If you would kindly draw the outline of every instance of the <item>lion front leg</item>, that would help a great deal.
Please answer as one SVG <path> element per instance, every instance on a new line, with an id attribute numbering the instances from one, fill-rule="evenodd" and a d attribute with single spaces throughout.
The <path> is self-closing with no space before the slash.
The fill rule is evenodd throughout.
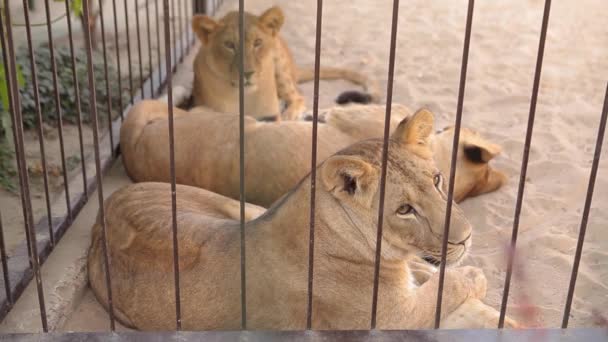
<path id="1" fill-rule="evenodd" d="M 417 329 L 433 327 L 435 318 L 439 279 L 439 272 L 437 272 L 425 283 L 409 295 L 404 296 L 401 303 L 395 306 L 395 298 L 386 298 L 381 306 L 389 309 L 379 311 L 379 329 Z M 445 270 L 445 275 L 442 302 L 442 319 L 448 316 L 469 299 L 481 299 L 485 297 L 487 286 L 487 281 L 482 271 L 478 268 L 469 266 Z"/>
<path id="2" fill-rule="evenodd" d="M 495 329 L 498 327 L 499 317 L 499 311 L 475 298 L 469 298 L 441 321 L 440 327 L 444 329 Z M 505 328 L 521 328 L 524 327 L 514 320 L 508 317 L 505 317 Z"/>

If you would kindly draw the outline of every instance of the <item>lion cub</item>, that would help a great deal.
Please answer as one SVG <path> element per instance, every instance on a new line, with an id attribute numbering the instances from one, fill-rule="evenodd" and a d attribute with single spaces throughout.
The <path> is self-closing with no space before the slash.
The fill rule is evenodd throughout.
<path id="1" fill-rule="evenodd" d="M 305 101 L 297 87 L 297 83 L 313 80 L 315 71 L 311 68 L 304 69 L 297 66 L 286 43 L 278 33 L 284 22 L 284 15 L 281 9 L 275 5 L 259 16 L 246 12 L 244 16 L 245 35 L 244 50 L 244 98 L 246 114 L 259 119 L 272 118 L 290 120 L 296 119 L 305 111 Z M 194 62 L 193 106 L 206 106 L 218 112 L 239 114 L 239 73 L 240 65 L 238 12 L 232 11 L 217 21 L 206 15 L 195 15 L 192 20 L 192 27 L 202 44 Z M 377 86 L 360 73 L 348 69 L 321 67 L 320 72 L 320 79 L 345 79 L 364 87 L 367 92 L 360 101 L 371 102 L 378 100 Z M 281 111 L 280 101 L 285 102 L 285 109 Z"/>

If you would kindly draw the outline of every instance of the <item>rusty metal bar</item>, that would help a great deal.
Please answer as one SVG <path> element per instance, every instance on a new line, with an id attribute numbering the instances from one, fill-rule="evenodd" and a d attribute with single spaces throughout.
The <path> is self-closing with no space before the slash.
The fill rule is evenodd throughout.
<path id="1" fill-rule="evenodd" d="M 239 118 L 239 140 L 240 144 L 239 163 L 240 193 L 240 257 L 241 279 L 241 326 L 243 330 L 247 330 L 246 311 L 246 259 L 245 236 L 245 180 L 244 176 L 245 162 L 244 119 L 245 114 L 244 93 L 244 47 L 245 39 L 244 16 L 244 0 L 239 0 L 238 16 L 239 28 Z"/>
<path id="2" fill-rule="evenodd" d="M 47 169 L 45 145 L 44 140 L 42 115 L 40 106 L 38 82 L 37 70 L 35 60 L 32 43 L 30 21 L 28 4 L 27 0 L 23 1 L 24 16 L 26 31 L 28 50 L 30 58 L 30 65 L 32 77 L 32 81 L 36 114 L 37 118 L 37 132 L 41 156 L 41 160 L 43 177 L 43 185 L 45 193 L 45 201 L 47 213 L 47 220 L 51 245 L 51 246 L 55 246 L 55 238 L 53 232 L 52 216 L 48 182 L 48 173 Z"/>
<path id="3" fill-rule="evenodd" d="M 154 79 L 153 75 L 152 52 L 152 45 L 150 28 L 150 17 L 149 0 L 145 0 L 146 18 L 147 39 L 148 51 L 148 65 L 149 69 L 148 73 L 150 81 L 150 96 L 153 97 L 154 95 Z M 143 97 L 143 92 L 142 95 Z"/>
<path id="4" fill-rule="evenodd" d="M 313 121 L 311 155 L 311 186 L 310 209 L 309 247 L 308 276 L 307 320 L 306 329 L 312 330 L 313 280 L 315 224 L 316 194 L 316 176 L 318 132 L 319 85 L 320 71 L 321 38 L 322 26 L 322 18 L 323 0 L 317 0 L 316 23 L 315 50 L 314 82 L 313 95 Z"/>
<path id="5" fill-rule="evenodd" d="M 12 125 L 14 129 L 16 142 L 15 147 L 18 151 L 17 156 L 17 161 L 20 165 L 19 169 L 20 175 L 20 182 L 22 193 L 24 206 L 24 210 L 26 214 L 25 226 L 31 249 L 29 255 L 30 261 L 35 275 L 42 327 L 44 332 L 48 331 L 44 294 L 37 250 L 36 237 L 34 228 L 31 199 L 30 194 L 29 177 L 26 163 L 24 150 L 23 125 L 20 101 L 20 97 L 16 71 L 16 62 L 13 39 L 9 0 L 5 0 L 4 3 L 6 26 L 6 33 L 9 63 L 4 64 L 9 66 L 9 88 L 11 88 L 12 102 L 11 113 Z M 3 37 L 5 32 L 2 32 Z"/>
<path id="6" fill-rule="evenodd" d="M 13 304 L 13 302 L 10 279 L 9 276 L 9 271 L 7 261 L 8 260 L 4 236 L 4 229 L 2 221 L 2 216 L 0 211 L 0 252 L 4 282 L 6 297 L 10 308 Z"/>
<path id="7" fill-rule="evenodd" d="M 166 82 L 167 86 L 169 121 L 170 176 L 171 180 L 172 219 L 173 251 L 174 273 L 175 303 L 176 303 L 176 329 L 181 331 L 181 307 L 180 292 L 179 259 L 177 227 L 177 214 L 176 191 L 175 158 L 174 125 L 173 100 L 172 91 L 171 52 L 165 54 L 167 77 Z M 165 50 L 170 51 L 171 47 L 170 29 L 169 20 L 169 0 L 163 0 L 163 4 L 165 43 Z"/>
<path id="8" fill-rule="evenodd" d="M 26 238 L 28 257 L 32 253 L 31 249 L 28 224 L 26 207 L 23 182 L 21 175 L 22 175 L 21 168 L 21 164 L 17 162 L 18 179 L 19 183 L 20 195 Z M 6 84 L 10 85 L 12 84 L 11 75 L 6 69 L 6 68 L 10 63 L 8 59 L 5 38 L 3 19 L 0 14 L 0 40 L 2 48 L 1 51 L 5 68 L 5 74 Z M 16 128 L 15 125 L 11 125 L 13 133 L 13 141 L 15 148 L 16 159 L 19 160 L 20 156 L 20 151 L 17 138 Z M 13 101 L 13 91 L 11 87 L 7 87 L 9 107 L 9 112 L 13 113 L 14 104 Z M 30 259 L 29 266 L 31 269 L 33 266 Z"/>
<path id="9" fill-rule="evenodd" d="M 160 18 L 158 2 L 162 0 L 154 0 L 155 4 L 156 25 L 157 51 L 158 65 L 159 79 L 159 83 L 162 76 L 162 66 L 161 49 L 160 26 Z"/>
<path id="10" fill-rule="evenodd" d="M 188 54 L 193 44 L 191 40 L 191 24 L 190 26 L 191 21 L 191 17 L 190 12 L 191 6 L 188 5 L 188 1 L 187 1 L 185 7 L 184 5 L 185 25 L 186 39 L 187 43 L 186 52 L 184 53 Z"/>
<path id="11" fill-rule="evenodd" d="M 65 5 L 67 20 L 68 33 L 72 72 L 77 113 L 78 113 L 77 120 L 79 147 L 81 163 L 81 168 L 83 184 L 83 192 L 86 199 L 88 196 L 87 177 L 86 166 L 82 128 L 82 115 L 80 93 L 76 68 L 76 63 L 74 49 L 71 16 L 70 1 L 66 0 Z"/>
<path id="12" fill-rule="evenodd" d="M 177 15 L 179 31 L 178 37 L 179 37 L 180 50 L 181 56 L 179 60 L 179 63 L 181 63 L 183 59 L 184 53 L 184 42 L 182 38 L 183 34 L 183 19 L 181 13 L 182 15 L 182 0 L 178 0 L 177 3 Z"/>
<path id="13" fill-rule="evenodd" d="M 595 149 L 594 157 L 591 168 L 587 192 L 581 223 L 574 261 L 564 312 L 562 324 L 562 329 L 567 329 L 575 289 L 580 261 L 582 255 L 583 247 L 587 226 L 594 190 L 598 167 L 599 167 L 608 114 L 608 82 L 607 84 L 603 108 L 599 125 Z"/>
<path id="14" fill-rule="evenodd" d="M 130 103 L 133 104 L 134 102 L 134 92 L 132 72 L 132 66 L 131 47 L 130 40 L 129 19 L 128 4 L 127 6 L 128 1 L 124 0 L 125 22 L 126 26 L 125 28 L 126 32 L 127 52 L 128 65 L 129 85 L 129 91 Z"/>
<path id="15" fill-rule="evenodd" d="M 98 116 L 96 105 L 96 95 L 91 42 L 89 2 L 91 0 L 83 0 L 83 15 L 86 29 L 84 30 L 85 40 L 85 48 L 87 56 L 87 65 L 88 81 L 92 105 L 90 109 L 92 117 L 96 174 L 99 206 L 99 217 L 102 223 L 103 237 L 103 245 L 106 279 L 106 283 L 108 299 L 108 307 L 110 322 L 110 327 L 113 332 L 115 329 L 115 322 L 112 295 L 110 264 L 110 259 L 108 253 L 108 248 L 106 222 L 102 178 L 102 172 L 100 158 Z"/>
<path id="16" fill-rule="evenodd" d="M 388 146 L 389 140 L 393 90 L 397 32 L 398 26 L 399 0 L 393 0 L 392 19 L 388 76 L 384 134 L 383 139 L 382 160 L 380 186 L 377 236 L 375 257 L 371 315 L 371 329 L 376 329 L 377 317 L 377 312 L 378 290 L 381 254 L 381 247 L 383 227 L 384 202 L 385 198 L 386 178 L 387 172 Z"/>
<path id="17" fill-rule="evenodd" d="M 59 87 L 57 75 L 57 69 L 55 57 L 54 44 L 51 23 L 49 0 L 45 0 L 45 10 L 47 31 L 51 62 L 52 79 L 54 90 L 55 108 L 58 119 L 58 127 L 60 147 L 61 161 L 62 166 L 65 196 L 66 197 L 67 215 L 70 221 L 73 219 L 71 211 L 71 205 L 68 180 L 65 153 L 63 131 L 63 122 L 62 115 L 63 117 L 59 93 Z"/>
<path id="18" fill-rule="evenodd" d="M 123 111 L 124 108 L 122 98 L 122 91 L 123 93 L 122 84 L 122 78 L 120 57 L 119 34 L 117 16 L 116 0 L 112 0 L 113 13 L 114 21 L 114 30 L 115 38 L 114 36 L 116 55 L 116 59 L 118 78 L 119 100 L 119 104 L 120 110 L 119 110 L 121 121 L 124 120 L 124 116 Z"/>
<path id="19" fill-rule="evenodd" d="M 139 69 L 139 79 L 141 94 L 141 98 L 144 99 L 144 88 L 143 67 L 143 63 L 141 49 L 141 41 L 140 28 L 139 13 L 138 0 L 134 1 L 135 7 L 135 12 L 137 40 L 138 61 Z"/>
<path id="20" fill-rule="evenodd" d="M 551 0 L 545 0 L 545 3 L 536 64 L 533 87 L 525 141 L 517 197 L 515 209 L 514 220 L 509 254 L 502 301 L 501 306 L 498 328 L 502 329 L 504 325 L 510 287 L 510 282 L 512 274 L 521 212 L 526 179 L 530 148 L 533 131 L 536 108 L 539 89 L 547 30 L 551 5 Z"/>
<path id="21" fill-rule="evenodd" d="M 456 172 L 456 165 L 457 159 L 464 98 L 466 86 L 466 81 L 470 43 L 474 10 L 474 0 L 469 0 L 467 14 L 464 43 L 462 59 L 459 89 L 452 150 L 449 182 L 444 227 L 441 256 L 438 290 L 435 318 L 435 329 L 440 329 L 441 313 L 445 273 L 447 258 L 447 250 L 453 202 L 453 197 Z"/>
<path id="22" fill-rule="evenodd" d="M 175 2 L 177 0 L 172 0 L 171 3 L 171 12 L 170 16 L 171 24 L 172 40 L 174 44 L 172 45 L 173 49 L 173 56 L 172 60 L 176 60 L 176 56 L 178 55 L 177 42 L 177 38 L 176 34 L 177 32 L 175 24 L 176 19 Z M 167 70 L 174 70 L 172 65 L 172 68 Z"/>
<path id="23" fill-rule="evenodd" d="M 112 110 L 111 89 L 109 81 L 108 71 L 107 52 L 106 43 L 105 28 L 103 10 L 103 0 L 98 0 L 100 23 L 101 25 L 102 49 L 104 68 L 104 74 L 106 87 L 107 105 L 108 127 L 109 136 L 110 142 L 110 152 L 113 157 L 115 153 L 113 148 L 114 144 L 114 141 L 112 129 Z"/>

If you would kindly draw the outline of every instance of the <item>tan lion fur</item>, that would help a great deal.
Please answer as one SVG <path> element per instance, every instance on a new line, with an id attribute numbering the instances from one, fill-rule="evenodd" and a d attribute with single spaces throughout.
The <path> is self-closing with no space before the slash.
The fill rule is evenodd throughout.
<path id="1" fill-rule="evenodd" d="M 357 143 L 333 155 L 318 167 L 315 220 L 314 288 L 312 323 L 313 329 L 368 329 L 373 281 L 382 143 L 379 138 Z M 438 278 L 436 274 L 415 289 L 407 263 L 416 254 L 436 258 L 440 255 L 446 201 L 445 186 L 433 161 L 430 145 L 433 115 L 422 109 L 398 126 L 391 136 L 388 154 L 384 218 L 384 228 L 378 303 L 378 329 L 431 328 L 434 321 Z M 120 321 L 128 326 L 148 330 L 174 329 L 174 306 L 170 186 L 162 183 L 141 183 L 125 187 L 111 195 L 105 202 L 108 250 L 111 262 L 114 309 Z M 233 220 L 236 202 L 198 188 L 177 186 L 182 325 L 185 330 L 240 329 L 240 231 L 238 221 Z M 245 229 L 246 253 L 247 320 L 249 329 L 304 329 L 306 324 L 306 306 L 308 263 L 310 177 L 306 176 L 293 190 L 260 216 L 257 207 L 248 207 L 250 214 Z M 467 323 L 466 329 L 495 327 L 498 319 L 479 301 L 485 297 L 486 281 L 482 271 L 472 266 L 446 270 L 442 315 L 452 324 Z M 98 300 L 107 308 L 101 225 L 98 217 L 93 233 L 88 259 L 89 281 Z M 454 203 L 447 255 L 448 263 L 456 263 L 462 259 L 470 245 L 472 229 L 461 210 Z M 455 322 L 449 316 L 454 312 L 458 313 Z M 458 310 L 465 303 L 465 310 Z"/>
<path id="2" fill-rule="evenodd" d="M 178 183 L 203 188 L 235 199 L 239 199 L 239 127 L 238 115 L 220 114 L 204 108 L 196 108 L 188 112 L 175 108 L 175 147 L 176 177 Z M 267 207 L 293 187 L 299 180 L 310 172 L 312 123 L 300 121 L 287 121 L 276 123 L 260 122 L 245 116 L 245 193 L 247 202 Z M 120 138 L 123 161 L 128 174 L 134 181 L 141 182 L 147 181 L 170 182 L 167 105 L 161 101 L 145 100 L 133 106 L 122 126 Z M 318 163 L 340 150 L 359 140 L 382 137 L 384 128 L 384 105 L 354 105 L 334 108 L 322 113 L 326 123 L 318 124 Z M 496 190 L 507 180 L 503 173 L 492 168 L 488 162 L 501 151 L 498 146 L 488 142 L 471 130 L 463 129 L 460 140 L 455 187 L 455 200 L 460 201 L 467 197 Z M 447 129 L 431 137 L 431 146 L 440 169 L 448 179 L 453 130 Z M 392 129 L 411 112 L 403 106 L 393 105 Z M 481 160 L 470 160 L 464 152 L 466 147 L 478 152 Z"/>
<path id="3" fill-rule="evenodd" d="M 305 109 L 305 101 L 297 87 L 297 83 L 312 80 L 314 76 L 313 68 L 298 68 L 287 45 L 279 33 L 285 19 L 282 10 L 276 6 L 267 10 L 259 16 L 246 12 L 244 19 L 245 30 L 244 77 L 245 86 L 244 103 L 247 115 L 257 118 L 274 117 L 290 120 L 296 119 Z M 218 20 L 202 14 L 193 15 L 192 26 L 202 45 L 194 61 L 193 101 L 195 106 L 203 105 L 221 113 L 239 113 L 239 45 L 238 12 L 231 12 Z M 345 79 L 364 87 L 371 97 L 371 101 L 377 101 L 379 96 L 377 84 L 358 72 L 342 68 L 322 67 L 320 71 L 320 79 Z M 282 99 L 287 106 L 281 114 L 280 103 Z"/>

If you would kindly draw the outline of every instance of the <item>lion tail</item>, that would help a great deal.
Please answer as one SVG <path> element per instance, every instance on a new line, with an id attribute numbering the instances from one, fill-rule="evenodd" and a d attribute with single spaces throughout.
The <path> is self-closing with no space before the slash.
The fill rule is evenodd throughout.
<path id="1" fill-rule="evenodd" d="M 336 99 L 337 104 L 358 103 L 366 104 L 369 103 L 378 103 L 380 100 L 380 93 L 379 86 L 376 80 L 372 79 L 357 71 L 342 68 L 326 67 L 320 67 L 320 79 L 331 80 L 343 79 L 351 82 L 364 88 L 364 92 L 351 90 L 343 92 Z M 314 79 L 314 68 L 298 68 L 298 83 L 310 81 Z"/>

